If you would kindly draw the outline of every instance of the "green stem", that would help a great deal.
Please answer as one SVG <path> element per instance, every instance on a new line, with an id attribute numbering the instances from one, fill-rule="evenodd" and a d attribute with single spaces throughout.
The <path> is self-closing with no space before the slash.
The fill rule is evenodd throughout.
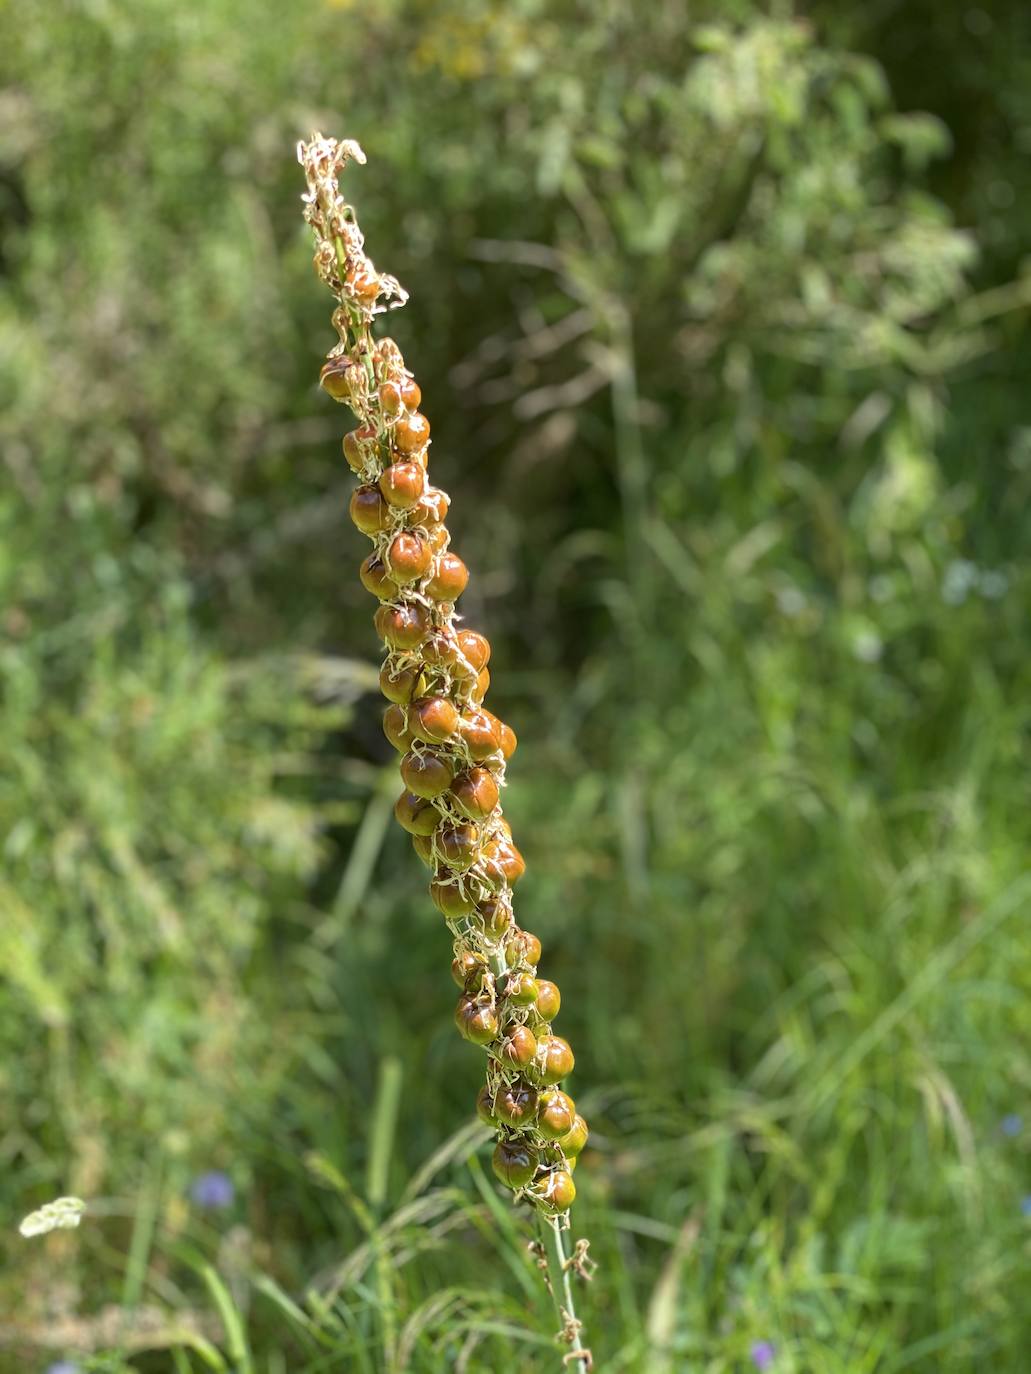
<path id="1" fill-rule="evenodd" d="M 577 1322 L 574 1299 L 565 1250 L 565 1233 L 558 1218 L 546 1218 L 538 1211 L 539 1233 L 546 1251 L 551 1291 L 564 1339 L 568 1323 L 570 1355 L 580 1358 L 569 1358 L 569 1365 L 584 1374 L 593 1367 L 589 1352 L 582 1343 L 580 1333 L 581 1329 Z"/>

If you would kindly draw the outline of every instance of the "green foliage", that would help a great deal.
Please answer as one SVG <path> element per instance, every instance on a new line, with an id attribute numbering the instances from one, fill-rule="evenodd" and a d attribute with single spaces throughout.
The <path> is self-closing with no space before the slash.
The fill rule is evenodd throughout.
<path id="1" fill-rule="evenodd" d="M 339 419 L 313 385 L 330 332 L 301 224 L 292 143 L 313 126 L 359 138 L 371 158 L 350 184 L 374 258 L 413 293 L 391 324 L 422 384 L 458 543 L 474 574 L 464 610 L 494 640 L 492 703 L 521 735 L 505 803 L 530 864 L 520 911 L 542 938 L 595 1134 L 577 1174 L 576 1226 L 602 1267 L 579 1301 L 600 1366 L 610 1371 L 746 1370 L 755 1340 L 777 1345 L 776 1374 L 1024 1369 L 1028 1098 L 1028 581 L 1022 527 L 1031 481 L 1024 389 L 1029 282 L 1016 275 L 1027 216 L 1015 149 L 1028 112 L 1011 25 L 951 38 L 917 7 L 812 7 L 808 22 L 749 0 L 640 6 L 538 0 L 175 6 L 140 0 L 44 7 L 13 0 L 3 55 L 0 604 L 4 767 L 0 774 L 0 1145 L 6 1215 L 0 1368 L 33 1369 L 66 1350 L 96 1371 L 551 1369 L 551 1324 L 519 1219 L 494 1189 L 471 1111 L 478 1067 L 451 1032 L 447 949 L 405 838 L 389 828 L 394 766 L 377 732 L 369 606 L 354 574 L 362 553 L 346 524 Z M 21 1241 L 16 1219 L 65 1190 L 91 1203 L 77 1233 Z M 233 1177 L 237 1200 L 222 1213 L 189 1201 L 190 1178 L 215 1166 Z"/>

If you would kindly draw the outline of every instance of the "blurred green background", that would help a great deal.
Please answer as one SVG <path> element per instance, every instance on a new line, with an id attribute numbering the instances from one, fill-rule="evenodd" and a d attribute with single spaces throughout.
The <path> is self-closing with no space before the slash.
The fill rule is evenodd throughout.
<path id="1" fill-rule="evenodd" d="M 313 128 L 361 140 L 370 162 L 346 178 L 374 259 L 412 292 L 389 326 L 423 386 L 437 480 L 452 494 L 455 543 L 475 574 L 462 609 L 494 642 L 492 706 L 521 736 L 505 804 L 528 864 L 519 915 L 541 937 L 579 1065 L 571 1086 L 595 1127 L 574 1217 L 601 1268 L 578 1299 L 600 1370 L 660 1374 L 1026 1371 L 1031 1330 L 1031 939 L 1029 935 L 1031 572 L 1024 554 L 1030 475 L 1031 14 L 1020 0 L 971 3 L 544 0 L 5 1 L 0 104 L 0 666 L 0 1370 L 547 1371 L 560 1367 L 521 1220 L 490 1182 L 485 1134 L 469 1123 L 483 1064 L 452 1032 L 448 942 L 406 838 L 390 821 L 396 761 L 380 734 L 375 642 L 338 442 L 347 420 L 316 387 L 332 302 L 312 273 L 293 144 Z M 26 1242 L 14 1229 L 24 1212 L 69 1191 L 92 1204 L 80 1230 Z"/>

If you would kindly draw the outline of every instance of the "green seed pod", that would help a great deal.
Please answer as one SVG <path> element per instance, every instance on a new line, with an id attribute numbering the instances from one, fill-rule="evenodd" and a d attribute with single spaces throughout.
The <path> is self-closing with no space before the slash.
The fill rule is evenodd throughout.
<path id="1" fill-rule="evenodd" d="M 568 1160 L 576 1158 L 582 1151 L 587 1141 L 589 1134 L 588 1126 L 583 1117 L 577 1114 L 574 1120 L 573 1128 L 557 1142 Z"/>
<path id="2" fill-rule="evenodd" d="M 479 1119 L 485 1124 L 494 1127 L 498 1124 L 494 1114 L 492 1097 L 486 1083 L 479 1091 L 476 1101 L 476 1113 Z"/>
<path id="3" fill-rule="evenodd" d="M 536 1089 L 521 1079 L 512 1084 L 502 1086 L 497 1090 L 493 1102 L 494 1115 L 498 1120 L 515 1127 L 524 1127 L 532 1124 L 537 1113 L 538 1105 L 538 1095 Z"/>
<path id="4" fill-rule="evenodd" d="M 540 1094 L 537 1124 L 538 1131 L 548 1139 L 559 1141 L 572 1131 L 576 1118 L 575 1104 L 568 1095 L 556 1089 Z"/>
<path id="5" fill-rule="evenodd" d="M 559 1167 L 534 1180 L 528 1187 L 528 1195 L 544 1212 L 553 1215 L 567 1211 L 575 1200 L 576 1190 L 572 1177 L 568 1169 Z"/>
<path id="6" fill-rule="evenodd" d="M 504 984 L 504 995 L 508 1002 L 515 1006 L 528 1006 L 536 1002 L 538 998 L 538 983 L 531 975 L 517 972 L 510 975 Z"/>
<path id="7" fill-rule="evenodd" d="M 499 1029 L 497 1017 L 493 1008 L 488 1004 L 478 1002 L 473 998 L 464 995 L 457 1004 L 454 1018 L 456 1026 L 462 1036 L 475 1044 L 486 1045 L 496 1039 Z"/>
<path id="8" fill-rule="evenodd" d="M 542 1019 L 549 1022 L 558 1014 L 561 1003 L 561 997 L 557 985 L 547 980 L 540 979 L 536 980 L 537 995 L 535 1009 Z"/>
<path id="9" fill-rule="evenodd" d="M 539 1042 L 539 1049 L 536 1060 L 537 1070 L 542 1083 L 549 1085 L 558 1083 L 573 1071 L 575 1061 L 571 1047 L 561 1036 L 544 1036 Z"/>
<path id="10" fill-rule="evenodd" d="M 538 1048 L 538 1042 L 529 1028 L 523 1025 L 517 1025 L 506 1031 L 501 1048 L 500 1059 L 508 1067 L 521 1069 L 533 1064 Z"/>
<path id="11" fill-rule="evenodd" d="M 514 1189 L 526 1186 L 533 1177 L 538 1163 L 536 1154 L 530 1147 L 517 1140 L 499 1142 L 492 1156 L 492 1167 L 496 1176 L 505 1186 Z"/>

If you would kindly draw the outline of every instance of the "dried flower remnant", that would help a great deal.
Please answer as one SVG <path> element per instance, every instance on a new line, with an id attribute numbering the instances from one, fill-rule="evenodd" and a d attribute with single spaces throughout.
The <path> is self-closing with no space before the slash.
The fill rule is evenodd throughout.
<path id="1" fill-rule="evenodd" d="M 490 645 L 483 635 L 461 625 L 455 608 L 470 574 L 453 549 L 445 522 L 450 502 L 429 476 L 430 423 L 421 410 L 421 391 L 393 339 L 372 336 L 372 319 L 408 299 L 396 279 L 379 271 L 367 255 L 353 209 L 341 196 L 337 178 L 349 160 L 366 161 L 358 144 L 315 135 L 297 149 L 308 183 L 304 212 L 315 238 L 314 268 L 339 301 L 332 318 L 339 337 L 322 368 L 321 384 L 331 397 L 350 406 L 358 424 L 343 440 L 343 457 L 359 481 L 349 505 L 352 522 L 374 545 L 358 572 L 377 604 L 373 621 L 386 650 L 379 683 L 387 700 L 383 731 L 399 753 L 403 785 L 394 813 L 432 874 L 429 891 L 453 938 L 452 974 L 461 991 L 453 1016 L 460 1035 L 487 1050 L 487 1074 L 475 1110 L 497 1130 L 494 1175 L 537 1211 L 550 1263 L 552 1287 L 573 1366 L 590 1369 L 590 1353 L 582 1346 L 573 1306 L 563 1237 L 575 1191 L 573 1173 L 588 1132 L 570 1097 L 554 1090 L 573 1068 L 572 1050 L 550 1025 L 561 1004 L 557 986 L 536 976 L 541 942 L 515 924 L 512 891 L 526 868 L 500 806 L 506 767 L 517 745 L 515 733 L 483 705 L 490 680 Z"/>

